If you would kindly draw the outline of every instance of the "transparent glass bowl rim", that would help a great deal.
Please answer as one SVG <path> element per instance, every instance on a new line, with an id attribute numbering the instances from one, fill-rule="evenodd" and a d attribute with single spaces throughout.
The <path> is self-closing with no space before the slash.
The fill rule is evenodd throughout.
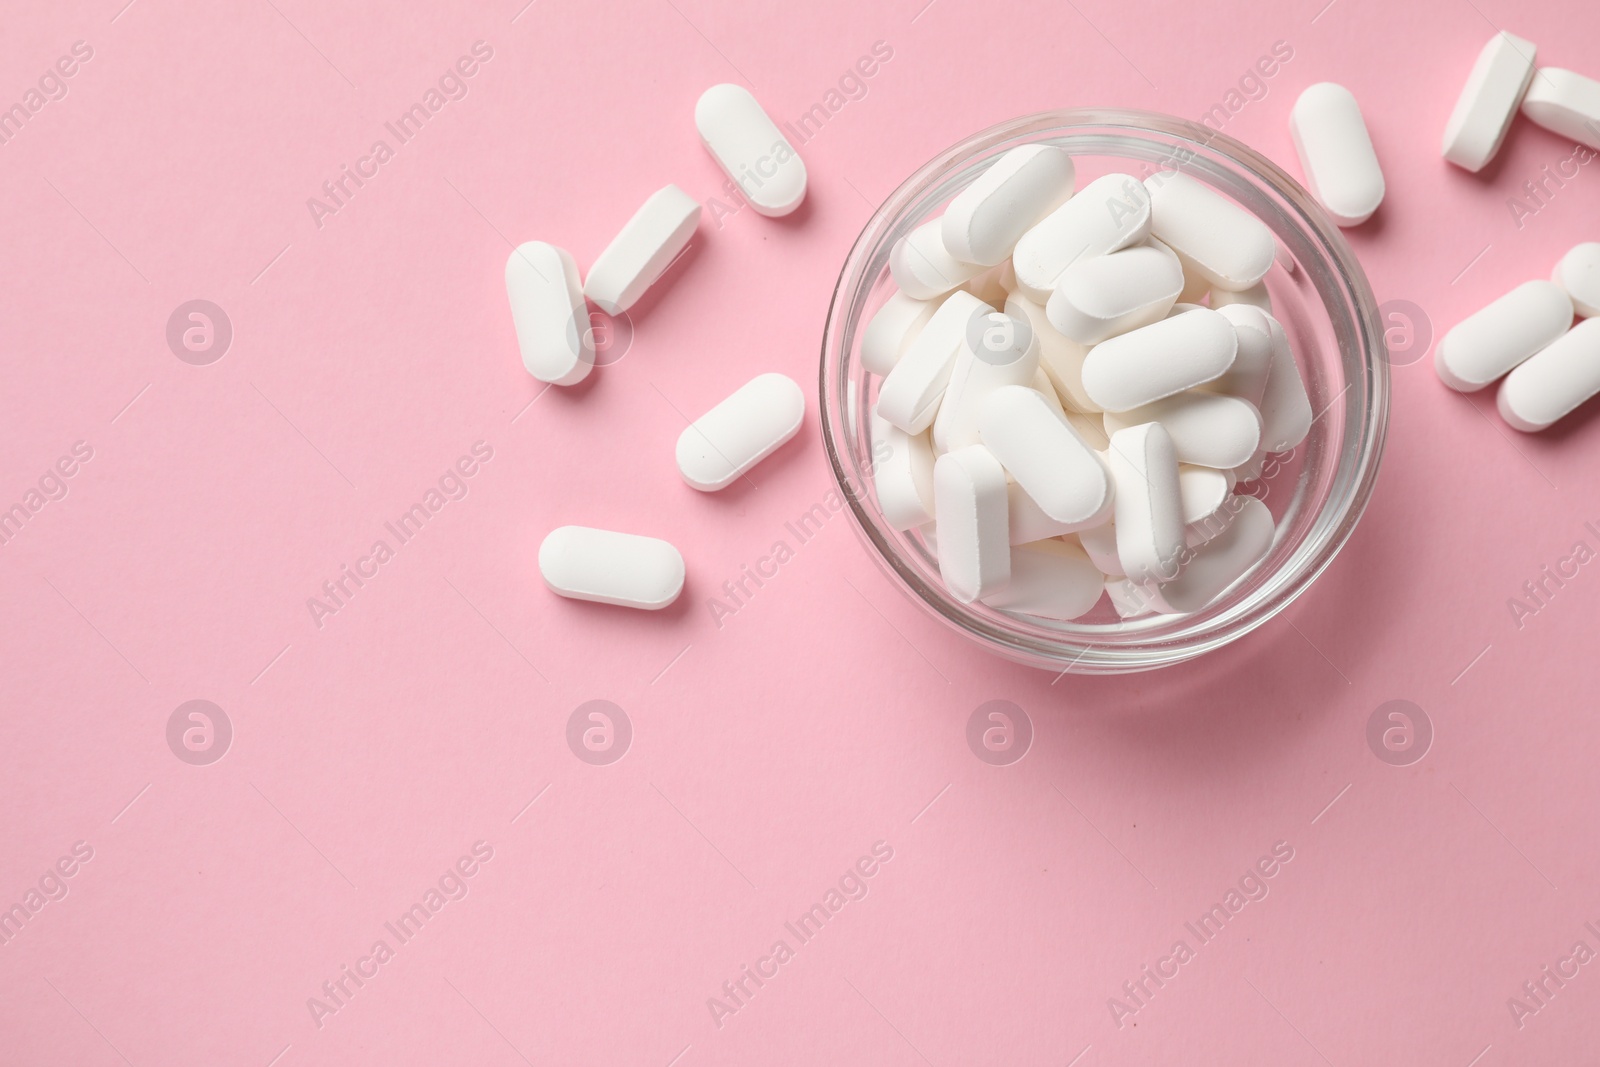
<path id="1" fill-rule="evenodd" d="M 911 175 L 874 211 L 848 254 L 833 292 L 824 333 L 819 378 L 824 448 L 834 481 L 871 553 L 898 586 L 934 616 L 1006 658 L 1042 668 L 1081 673 L 1126 673 L 1176 664 L 1229 644 L 1270 620 L 1304 592 L 1341 551 L 1368 504 L 1378 474 L 1389 418 L 1390 378 L 1378 306 L 1365 274 L 1338 228 L 1296 180 L 1248 145 L 1199 123 L 1158 113 L 1127 109 L 1067 109 L 1022 116 L 985 129 L 945 149 Z M 855 333 L 863 324 L 847 320 L 853 307 L 877 281 L 865 269 L 890 230 L 949 174 L 1001 145 L 1085 134 L 1113 141 L 1155 143 L 1205 154 L 1210 167 L 1232 170 L 1269 191 L 1313 255 L 1299 268 L 1313 267 L 1328 278 L 1346 313 L 1339 315 L 1320 292 L 1357 408 L 1348 414 L 1329 494 L 1293 555 L 1250 596 L 1217 612 L 1229 596 L 1182 620 L 1184 627 L 1146 642 L 1123 641 L 1110 645 L 1061 633 L 1042 638 L 969 610 L 932 585 L 902 554 L 880 514 L 847 450 L 855 431 L 847 400 Z"/>

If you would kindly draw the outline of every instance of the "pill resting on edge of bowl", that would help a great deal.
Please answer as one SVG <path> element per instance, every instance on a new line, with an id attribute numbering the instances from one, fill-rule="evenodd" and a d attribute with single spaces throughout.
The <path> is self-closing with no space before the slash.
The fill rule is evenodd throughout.
<path id="1" fill-rule="evenodd" d="M 1386 191 L 1383 175 L 1365 122 L 1356 99 L 1346 87 L 1330 82 L 1321 82 L 1304 90 L 1292 109 L 1290 119 L 1292 137 L 1310 190 L 1339 225 L 1348 227 L 1362 224 L 1376 211 Z"/>
<path id="2" fill-rule="evenodd" d="M 571 525 L 552 530 L 541 544 L 537 558 L 541 575 L 549 588 L 563 597 L 648 610 L 664 609 L 676 600 L 684 584 L 685 568 L 681 554 L 672 544 L 657 538 Z"/>
<path id="3" fill-rule="evenodd" d="M 804 396 L 798 384 L 782 374 L 768 372 L 754 378 L 685 428 L 677 441 L 676 462 L 685 481 L 695 489 L 708 492 L 725 488 L 795 435 L 804 418 Z"/>
<path id="4" fill-rule="evenodd" d="M 749 90 L 727 82 L 707 89 L 698 100 L 695 110 L 695 124 L 705 147 L 758 213 L 775 218 L 793 212 L 803 200 L 808 176 L 804 163 Z"/>

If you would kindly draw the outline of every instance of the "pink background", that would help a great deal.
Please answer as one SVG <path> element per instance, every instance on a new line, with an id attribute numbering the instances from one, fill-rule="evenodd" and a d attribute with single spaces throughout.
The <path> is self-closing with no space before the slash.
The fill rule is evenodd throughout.
<path id="1" fill-rule="evenodd" d="M 1600 565 L 1586 566 L 1520 627 L 1507 601 L 1581 542 L 1600 549 L 1600 426 L 1590 412 L 1537 439 L 1503 428 L 1488 394 L 1465 399 L 1440 387 L 1426 359 L 1397 367 L 1389 449 L 1373 506 L 1339 561 L 1286 615 L 1222 654 L 1153 676 L 1061 679 L 991 659 L 925 617 L 888 585 L 840 515 L 719 627 L 707 602 L 829 489 L 812 407 L 803 436 L 729 492 L 706 497 L 680 483 L 671 450 L 683 423 L 759 371 L 782 370 L 812 389 L 823 318 L 839 263 L 878 199 L 946 143 L 1021 112 L 1101 103 L 1200 116 L 1281 40 L 1294 56 L 1225 127 L 1297 173 L 1285 118 L 1304 85 L 1334 78 L 1363 101 L 1390 188 L 1379 216 L 1350 235 L 1379 297 L 1422 307 L 1434 335 L 1597 232 L 1600 171 L 1590 164 L 1519 227 L 1506 200 L 1573 146 L 1519 121 L 1499 162 L 1476 178 L 1439 160 L 1439 130 L 1491 23 L 1537 41 L 1547 63 L 1599 74 L 1600 14 L 1592 4 L 1373 0 L 1171 5 L 827 2 L 788 6 L 710 1 L 436 3 L 401 17 L 386 2 L 69 0 L 14 6 L 0 41 L 0 103 L 9 106 L 80 39 L 94 54 L 0 151 L 4 204 L 0 504 L 18 503 L 81 440 L 93 454 L 0 550 L 5 764 L 0 787 L 0 907 L 63 884 L 0 948 L 0 1061 L 9 1064 L 706 1064 L 1581 1063 L 1600 1056 L 1600 964 L 1588 964 L 1520 1027 L 1506 1002 L 1600 927 L 1595 629 Z M 581 387 L 543 394 L 518 361 L 501 278 L 509 240 L 548 239 L 588 264 L 647 193 L 671 181 L 702 200 L 723 195 L 690 119 L 701 89 L 747 76 L 773 116 L 792 121 L 820 100 L 880 40 L 894 53 L 801 151 L 812 175 L 806 208 L 782 223 L 746 211 L 703 225 L 693 251 L 635 316 L 632 349 Z M 651 615 L 558 600 L 539 584 L 536 544 L 563 522 L 654 533 L 681 546 L 690 582 L 675 608 Z M 493 458 L 320 629 L 306 605 L 481 440 Z M 1020 763 L 986 765 L 965 741 L 972 709 L 997 698 L 1024 708 L 1035 735 Z M 1392 698 L 1416 702 L 1436 733 L 1420 762 L 1391 767 L 1367 746 L 1368 716 Z M 235 337 L 208 367 L 179 361 L 164 338 L 174 308 L 200 297 L 224 308 Z M 196 767 L 168 749 L 168 717 L 193 698 L 220 705 L 235 731 L 224 759 Z M 634 735 L 619 763 L 583 763 L 565 741 L 568 716 L 592 698 L 623 707 Z M 481 39 L 494 54 L 409 144 L 384 130 Z M 1185 930 L 1279 842 L 1294 854 L 1210 944 Z M 385 929 L 482 840 L 493 855 L 407 944 Z M 785 930 L 881 840 L 892 855 L 809 943 Z M 395 155 L 319 228 L 305 202 L 382 137 Z M 1182 938 L 1195 955 L 1118 1026 L 1107 1001 Z M 307 1004 L 382 938 L 394 955 L 319 1024 Z M 732 1015 L 707 1006 L 783 938 L 794 955 Z M 60 884 L 45 874 L 80 841 L 93 855 Z"/>

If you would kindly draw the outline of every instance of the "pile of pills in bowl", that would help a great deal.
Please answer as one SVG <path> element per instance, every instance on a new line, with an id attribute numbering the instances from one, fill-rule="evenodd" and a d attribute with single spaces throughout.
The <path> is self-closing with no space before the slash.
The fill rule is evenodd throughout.
<path id="1" fill-rule="evenodd" d="M 1275 520 L 1261 500 L 1237 490 L 1260 477 L 1268 457 L 1301 444 L 1314 418 L 1286 330 L 1273 317 L 1264 279 L 1277 257 L 1277 244 L 1266 224 L 1231 200 L 1181 173 L 1103 175 L 1077 190 L 1074 160 L 1060 147 L 1030 143 L 1002 154 L 937 217 L 904 235 L 890 253 L 894 291 L 862 330 L 858 354 L 863 368 L 881 377 L 870 421 L 874 485 L 883 516 L 897 530 L 918 530 L 937 558 L 943 583 L 956 600 L 1051 620 L 1079 619 L 1106 594 L 1120 617 L 1199 611 L 1265 558 L 1275 538 Z"/>

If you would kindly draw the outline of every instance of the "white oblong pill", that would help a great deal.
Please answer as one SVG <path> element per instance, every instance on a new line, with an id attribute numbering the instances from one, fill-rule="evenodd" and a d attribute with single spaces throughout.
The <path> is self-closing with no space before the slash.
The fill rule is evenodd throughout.
<path id="1" fill-rule="evenodd" d="M 938 558 L 942 577 L 953 597 L 966 604 L 1001 591 L 1010 579 L 1007 484 L 1003 467 L 982 445 L 974 445 L 943 454 L 936 460 L 934 475 Z"/>
<path id="2" fill-rule="evenodd" d="M 1159 422 L 1170 435 L 1180 462 L 1218 469 L 1230 469 L 1249 461 L 1260 446 L 1263 421 L 1258 409 L 1247 400 L 1234 396 L 1197 390 L 1184 392 L 1120 413 L 1106 413 L 1104 423 L 1108 433 L 1149 422 Z"/>
<path id="3" fill-rule="evenodd" d="M 668 185 L 650 196 L 593 263 L 584 284 L 584 295 L 609 315 L 617 315 L 631 307 L 661 275 L 691 240 L 701 217 L 702 206 L 675 185 Z"/>
<path id="4" fill-rule="evenodd" d="M 568 525 L 552 530 L 539 546 L 538 563 L 542 578 L 550 589 L 563 597 L 648 610 L 664 609 L 676 600 L 684 584 L 685 566 L 682 556 L 672 544 L 660 539 L 593 528 Z"/>
<path id="5" fill-rule="evenodd" d="M 1200 307 L 1112 338 L 1091 348 L 1082 369 L 1085 392 L 1108 413 L 1125 411 L 1217 379 L 1231 367 L 1239 346 L 1233 323 L 1216 311 Z"/>
<path id="6" fill-rule="evenodd" d="M 1008 150 L 970 184 L 952 199 L 942 218 L 941 231 L 945 248 L 958 259 L 992 267 L 1008 257 L 1023 234 L 1072 195 L 1075 171 L 1071 156 L 1059 147 L 1031 143 Z"/>
<path id="7" fill-rule="evenodd" d="M 1286 332 L 1280 323 L 1270 316 L 1266 316 L 1272 337 L 1272 364 L 1259 408 L 1262 421 L 1261 449 L 1267 452 L 1282 452 L 1297 446 L 1305 439 L 1315 418 L 1306 388 Z"/>
<path id="8" fill-rule="evenodd" d="M 1152 596 L 1143 584 L 1130 581 L 1125 578 L 1108 576 L 1105 581 L 1105 590 L 1113 607 L 1120 619 L 1125 620 L 1141 617 L 1156 611 Z"/>
<path id="9" fill-rule="evenodd" d="M 505 271 L 506 287 L 524 366 L 537 379 L 555 385 L 573 385 L 587 377 L 594 365 L 595 355 L 587 308 L 573 257 L 566 251 L 544 242 L 527 242 L 515 248 L 508 258 Z"/>
<path id="10" fill-rule="evenodd" d="M 1234 510 L 1235 516 L 1218 536 L 1194 549 L 1190 558 L 1176 578 L 1161 584 L 1152 591 L 1158 606 L 1172 612 L 1189 613 L 1202 609 L 1242 578 L 1269 553 L 1274 538 L 1275 524 L 1270 511 L 1260 500 L 1249 496 L 1237 496 L 1224 507 Z"/>
<path id="11" fill-rule="evenodd" d="M 935 417 L 971 319 L 989 311 L 989 307 L 968 292 L 957 291 L 947 297 L 909 344 L 899 360 L 885 377 L 879 389 L 876 411 L 889 422 L 909 433 L 918 433 L 930 426 Z"/>
<path id="12" fill-rule="evenodd" d="M 908 434 L 874 414 L 871 418 L 870 432 L 872 445 L 874 487 L 879 505 L 892 528 L 904 530 L 927 524 L 934 519 L 933 470 L 935 455 L 926 434 Z"/>
<path id="13" fill-rule="evenodd" d="M 1567 293 L 1577 314 L 1584 317 L 1600 316 L 1600 242 L 1585 242 L 1574 247 L 1557 263 L 1551 279 Z"/>
<path id="14" fill-rule="evenodd" d="M 1184 286 L 1183 268 L 1174 254 L 1157 241 L 1081 261 L 1063 271 L 1045 307 L 1049 320 L 1065 337 L 1085 345 L 1094 345 L 1120 334 L 1162 319 L 1174 305 Z"/>
<path id="15" fill-rule="evenodd" d="M 1073 529 L 1102 524 L 1110 518 L 1113 499 L 1109 473 L 1096 453 L 1038 392 L 1025 386 L 1007 386 L 991 391 L 983 403 L 978 425 L 985 446 L 1048 517 Z"/>
<path id="16" fill-rule="evenodd" d="M 1522 100 L 1521 111 L 1531 121 L 1564 137 L 1590 147 L 1600 149 L 1600 81 L 1564 69 L 1544 67 L 1537 70 Z"/>
<path id="17" fill-rule="evenodd" d="M 1181 464 L 1179 470 L 1182 521 L 1187 527 L 1200 522 L 1219 510 L 1232 492 L 1235 482 L 1232 472 L 1197 465 Z"/>
<path id="18" fill-rule="evenodd" d="M 1508 425 L 1525 432 L 1536 432 L 1553 424 L 1600 391 L 1600 318 L 1590 318 L 1583 321 L 1513 370 L 1501 386 L 1498 398 L 1498 409 Z"/>
<path id="19" fill-rule="evenodd" d="M 739 85 L 724 83 L 707 88 L 695 106 L 695 124 L 705 147 L 758 213 L 771 217 L 785 216 L 795 210 L 805 197 L 807 174 L 803 161 L 751 93 Z"/>
<path id="20" fill-rule="evenodd" d="M 981 406 L 988 393 L 1003 386 L 1030 386 L 1039 369 L 1039 341 L 1025 322 L 1000 312 L 989 312 L 972 318 L 954 364 L 949 382 L 932 426 L 932 440 L 936 450 L 945 451 L 978 443 Z"/>
<path id="21" fill-rule="evenodd" d="M 1472 172 L 1480 171 L 1497 153 L 1534 74 L 1536 47 L 1532 42 L 1501 31 L 1495 34 L 1479 53 L 1446 124 L 1443 136 L 1442 153 L 1445 159 Z"/>
<path id="22" fill-rule="evenodd" d="M 1235 291 L 1251 288 L 1267 274 L 1276 259 L 1277 249 L 1272 232 L 1261 220 L 1230 199 L 1183 173 L 1169 175 L 1157 174 L 1146 180 L 1151 202 L 1151 233 L 1177 253 L 1186 268 L 1205 277 L 1212 286 Z"/>
<path id="23" fill-rule="evenodd" d="M 1104 578 L 1081 547 L 1070 542 L 1052 539 L 1011 548 L 1010 580 L 1004 589 L 982 599 L 985 604 L 996 609 L 1060 621 L 1076 619 L 1092 609 L 1102 595 Z"/>
<path id="24" fill-rule="evenodd" d="M 1202 387 L 1207 390 L 1239 397 L 1258 407 L 1262 402 L 1271 365 L 1273 344 L 1268 314 L 1255 306 L 1247 304 L 1228 304 L 1216 310 L 1233 324 L 1238 342 L 1238 349 L 1233 363 L 1226 373 Z"/>
<path id="25" fill-rule="evenodd" d="M 932 316 L 938 305 L 934 302 L 915 299 L 902 292 L 896 292 L 875 312 L 863 331 L 859 349 L 861 364 L 870 372 L 884 376 L 892 369 L 912 340 Z"/>
<path id="26" fill-rule="evenodd" d="M 1311 192 L 1339 225 L 1349 227 L 1365 222 L 1377 209 L 1385 193 L 1385 182 L 1366 124 L 1354 95 L 1347 88 L 1329 81 L 1308 86 L 1297 100 L 1290 114 L 1291 135 Z"/>
<path id="27" fill-rule="evenodd" d="M 1072 524 L 1058 522 L 1046 515 L 1033 498 L 1015 481 L 1007 481 L 1008 518 L 1008 534 L 1010 545 L 1024 544 L 1070 534 L 1077 528 Z"/>
<path id="28" fill-rule="evenodd" d="M 677 440 L 676 461 L 684 480 L 695 489 L 708 492 L 723 489 L 794 436 L 802 424 L 805 409 L 804 398 L 799 386 L 787 376 L 771 372 L 756 376 L 687 427 Z"/>
<path id="29" fill-rule="evenodd" d="M 1110 521 L 1099 526 L 1078 531 L 1076 537 L 1098 569 L 1109 577 L 1125 577 L 1125 572 L 1117 551 L 1115 526 Z"/>
<path id="30" fill-rule="evenodd" d="M 1040 364 L 1063 403 L 1075 411 L 1098 412 L 1099 408 L 1088 396 L 1082 385 L 1082 364 L 1089 351 L 1088 347 L 1065 337 L 1050 323 L 1044 307 L 1020 293 L 1013 293 L 1006 302 L 1005 312 L 1015 318 L 1025 318 L 1040 341 Z"/>
<path id="31" fill-rule="evenodd" d="M 1273 308 L 1266 282 L 1262 281 L 1247 289 L 1239 291 L 1232 291 L 1219 288 L 1209 289 L 1210 307 L 1219 311 L 1225 307 L 1243 305 L 1252 306 L 1271 315 Z"/>
<path id="32" fill-rule="evenodd" d="M 1068 267 L 1084 258 L 1107 254 L 1146 239 L 1150 232 L 1151 210 L 1148 192 L 1132 175 L 1112 173 L 1091 182 L 1030 229 L 1018 241 L 1012 255 L 1018 290 L 1039 303 L 1047 301 L 1057 280 Z"/>
<path id="33" fill-rule="evenodd" d="M 1460 322 L 1443 337 L 1435 351 L 1435 370 L 1445 385 L 1462 392 L 1476 391 L 1495 381 L 1567 331 L 1573 320 L 1573 303 L 1564 290 L 1552 281 L 1534 280 L 1522 284 Z"/>
<path id="34" fill-rule="evenodd" d="M 918 299 L 932 299 L 955 289 L 984 272 L 986 268 L 982 265 L 960 260 L 948 251 L 943 243 L 940 220 L 936 219 L 915 228 L 896 243 L 890 253 L 890 271 L 896 283 L 904 293 Z"/>
<path id="35" fill-rule="evenodd" d="M 1179 555 L 1184 546 L 1184 529 L 1177 457 L 1171 437 L 1159 423 L 1147 423 L 1112 433 L 1107 455 L 1115 486 L 1114 520 L 1118 558 L 1126 575 L 1136 580 L 1159 580 L 1176 575 Z"/>

